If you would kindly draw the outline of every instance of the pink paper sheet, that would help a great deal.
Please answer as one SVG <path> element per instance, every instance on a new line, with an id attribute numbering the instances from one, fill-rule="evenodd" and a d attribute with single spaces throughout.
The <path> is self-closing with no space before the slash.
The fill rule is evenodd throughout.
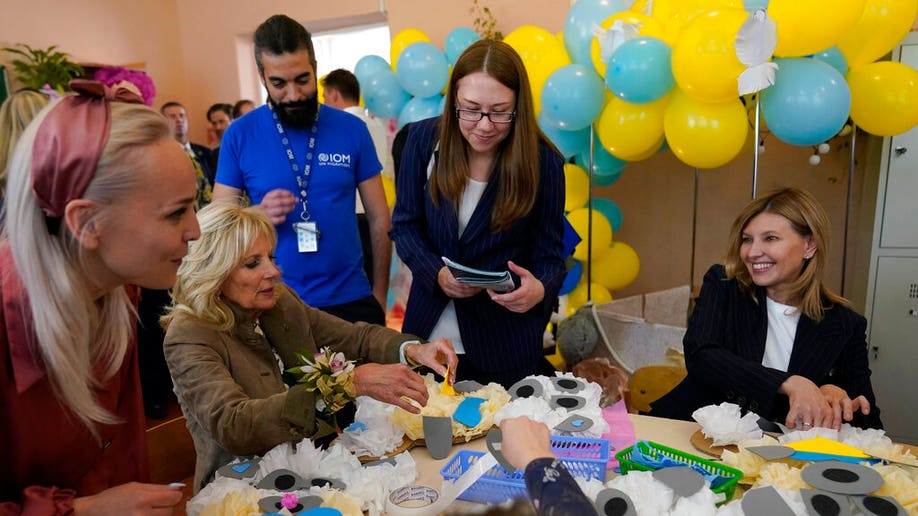
<path id="1" fill-rule="evenodd" d="M 606 468 L 607 470 L 618 469 L 619 464 L 614 455 L 618 452 L 631 446 L 635 443 L 636 439 L 633 426 L 628 415 L 627 409 L 623 400 L 612 405 L 602 409 L 602 414 L 610 428 L 609 432 L 600 436 L 610 442 L 610 458 Z"/>

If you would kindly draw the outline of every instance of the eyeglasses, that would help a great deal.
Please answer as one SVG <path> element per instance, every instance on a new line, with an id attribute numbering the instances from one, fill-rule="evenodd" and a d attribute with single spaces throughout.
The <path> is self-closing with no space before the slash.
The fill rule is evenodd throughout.
<path id="1" fill-rule="evenodd" d="M 473 122 L 477 122 L 486 116 L 492 123 L 499 124 L 505 124 L 513 122 L 515 115 L 515 111 L 507 112 L 485 112 L 474 110 L 456 108 L 456 115 L 460 120 Z"/>

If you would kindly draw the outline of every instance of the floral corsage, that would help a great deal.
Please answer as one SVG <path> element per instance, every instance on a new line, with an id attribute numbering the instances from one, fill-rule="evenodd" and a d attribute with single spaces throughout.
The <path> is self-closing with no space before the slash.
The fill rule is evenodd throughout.
<path id="1" fill-rule="evenodd" d="M 311 357 L 301 354 L 296 354 L 297 358 L 303 365 L 288 369 L 287 372 L 303 375 L 297 380 L 316 393 L 316 407 L 318 411 L 331 415 L 343 408 L 347 403 L 355 400 L 356 396 L 354 379 L 355 361 L 346 360 L 344 353 L 332 351 L 329 347 L 325 347 Z"/>

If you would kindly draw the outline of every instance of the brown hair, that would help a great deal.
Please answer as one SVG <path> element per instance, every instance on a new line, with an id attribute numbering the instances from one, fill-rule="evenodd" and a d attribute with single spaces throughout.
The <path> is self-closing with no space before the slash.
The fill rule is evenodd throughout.
<path id="1" fill-rule="evenodd" d="M 438 164 L 430 178 L 430 191 L 434 205 L 439 208 L 440 196 L 455 201 L 460 199 L 467 183 L 469 170 L 468 157 L 469 144 L 462 135 L 456 113 L 458 81 L 472 73 L 483 72 L 516 93 L 515 118 L 506 139 L 502 142 L 497 161 L 500 172 L 497 199 L 491 218 L 491 231 L 504 230 L 529 213 L 535 202 L 539 181 L 539 141 L 551 146 L 536 124 L 531 89 L 523 63 L 514 49 L 505 43 L 492 40 L 481 40 L 469 46 L 457 60 L 449 82 L 444 111 L 441 117 Z"/>
<path id="2" fill-rule="evenodd" d="M 755 299 L 754 290 L 755 286 L 749 273 L 740 256 L 743 232 L 752 219 L 762 213 L 772 213 L 786 218 L 794 230 L 803 237 L 811 237 L 815 245 L 815 251 L 811 258 L 805 260 L 800 275 L 791 287 L 791 294 L 801 300 L 799 311 L 815 321 L 820 321 L 826 310 L 836 303 L 850 308 L 851 304 L 848 300 L 830 291 L 824 284 L 823 280 L 829 248 L 829 218 L 824 209 L 810 193 L 797 188 L 784 188 L 753 200 L 744 208 L 734 221 L 730 231 L 725 266 L 727 278 L 738 280 L 741 289 Z"/>

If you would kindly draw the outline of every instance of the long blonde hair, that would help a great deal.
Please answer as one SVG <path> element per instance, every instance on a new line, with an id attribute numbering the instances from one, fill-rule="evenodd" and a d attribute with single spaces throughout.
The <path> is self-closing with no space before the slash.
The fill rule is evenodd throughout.
<path id="1" fill-rule="evenodd" d="M 52 103 L 40 113 L 23 134 L 15 150 L 11 161 L 4 233 L 10 244 L 15 265 L 29 300 L 28 309 L 37 341 L 36 346 L 56 396 L 97 436 L 95 423 L 112 424 L 120 420 L 100 405 L 92 391 L 119 371 L 134 333 L 135 309 L 123 285 L 99 296 L 88 267 L 84 248 L 63 223 L 55 235 L 49 232 L 44 215 L 31 190 L 32 149 L 39 126 L 56 103 Z M 96 221 L 107 215 L 109 207 L 132 195 L 141 188 L 142 180 L 134 170 L 135 164 L 143 158 L 143 149 L 169 137 L 169 128 L 164 118 L 146 106 L 116 102 L 111 104 L 111 126 L 109 136 L 92 179 L 82 197 L 99 206 Z M 102 372 L 99 378 L 94 372 L 99 366 Z"/>
<path id="2" fill-rule="evenodd" d="M 790 290 L 793 297 L 801 299 L 799 310 L 805 315 L 815 321 L 820 321 L 826 310 L 836 303 L 850 308 L 851 304 L 848 300 L 830 291 L 825 285 L 823 280 L 829 249 L 829 218 L 824 209 L 810 193 L 797 188 L 784 188 L 753 200 L 744 208 L 734 221 L 730 231 L 728 248 L 725 264 L 725 270 L 728 279 L 736 278 L 742 290 L 755 299 L 754 291 L 755 285 L 740 255 L 743 231 L 752 219 L 762 213 L 771 213 L 782 216 L 788 220 L 792 228 L 802 237 L 811 237 L 815 245 L 815 250 L 811 258 L 805 260 L 801 273 L 792 285 Z"/>
<path id="3" fill-rule="evenodd" d="M 8 168 L 14 146 L 29 123 L 49 102 L 46 96 L 36 91 L 25 89 L 13 94 L 3 102 L 0 108 L 0 192 L 5 190 L 6 180 Z"/>
<path id="4" fill-rule="evenodd" d="M 516 114 L 508 135 L 501 145 L 498 162 L 500 172 L 497 198 L 491 218 L 491 231 L 499 231 L 507 228 L 530 212 L 535 202 L 540 177 L 539 146 L 540 141 L 553 148 L 541 132 L 536 122 L 531 91 L 526 71 L 516 51 L 505 43 L 492 40 L 481 40 L 468 47 L 459 58 L 451 74 L 443 113 L 441 117 L 438 167 L 430 176 L 430 192 L 434 205 L 439 207 L 440 195 L 454 202 L 460 199 L 468 181 L 469 164 L 468 157 L 469 145 L 461 133 L 456 113 L 458 81 L 473 73 L 482 71 L 516 93 Z"/>
<path id="5" fill-rule="evenodd" d="M 177 281 L 172 290 L 173 305 L 160 320 L 162 327 L 167 327 L 177 313 L 186 313 L 222 331 L 229 331 L 236 324 L 233 312 L 220 295 L 222 287 L 232 271 L 239 267 L 260 235 L 266 235 L 273 250 L 277 239 L 274 227 L 258 206 L 243 206 L 234 198 L 214 202 L 199 211 L 198 217 L 201 233 L 197 240 L 189 243 L 189 250 L 179 269 Z"/>

